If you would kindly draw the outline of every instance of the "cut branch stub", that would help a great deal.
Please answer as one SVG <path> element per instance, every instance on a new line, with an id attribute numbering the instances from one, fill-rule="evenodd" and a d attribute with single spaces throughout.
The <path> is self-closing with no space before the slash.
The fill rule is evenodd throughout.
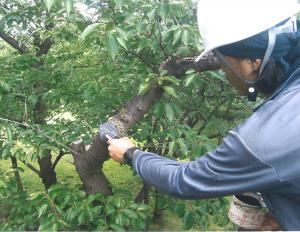
<path id="1" fill-rule="evenodd" d="M 71 147 L 73 151 L 72 153 L 77 171 L 81 180 L 84 185 L 85 190 L 87 194 L 93 194 L 100 193 L 107 196 L 112 194 L 112 191 L 109 182 L 106 177 L 102 171 L 102 167 L 104 162 L 108 159 L 108 153 L 106 145 L 101 142 L 99 136 L 94 136 L 92 144 L 87 151 L 83 141 L 81 140 L 76 141 L 71 144 Z"/>
<path id="2" fill-rule="evenodd" d="M 220 68 L 220 63 L 218 58 L 211 53 L 209 53 L 206 55 L 197 62 L 196 61 L 196 57 L 187 57 L 181 58 L 175 57 L 171 57 L 168 59 L 162 64 L 162 68 L 168 71 L 169 74 L 174 76 L 178 78 L 179 77 L 183 76 L 186 72 L 187 70 L 192 69 L 196 70 L 197 72 L 201 72 L 211 70 L 216 70 Z"/>

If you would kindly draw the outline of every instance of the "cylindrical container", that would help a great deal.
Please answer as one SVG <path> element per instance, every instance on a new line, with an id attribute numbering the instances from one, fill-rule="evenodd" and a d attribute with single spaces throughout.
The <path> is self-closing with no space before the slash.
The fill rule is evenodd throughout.
<path id="1" fill-rule="evenodd" d="M 262 207 L 258 198 L 253 195 L 236 195 L 238 196 L 233 196 L 228 214 L 229 219 L 235 224 L 241 227 L 246 229 L 253 230 L 259 229 L 263 225 L 264 219 L 267 214 L 267 212 L 266 208 Z"/>

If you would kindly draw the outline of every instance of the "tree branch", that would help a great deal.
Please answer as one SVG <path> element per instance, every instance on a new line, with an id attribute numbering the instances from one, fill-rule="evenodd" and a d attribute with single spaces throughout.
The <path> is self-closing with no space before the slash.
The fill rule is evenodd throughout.
<path id="1" fill-rule="evenodd" d="M 28 48 L 22 43 L 20 43 L 12 37 L 8 35 L 3 31 L 0 31 L 0 37 L 14 48 L 18 50 L 20 53 L 24 54 L 29 52 Z"/>
<path id="2" fill-rule="evenodd" d="M 34 172 L 40 177 L 41 174 L 40 171 L 30 164 L 22 160 L 19 160 L 24 164 L 28 167 L 28 168 Z"/>
<path id="3" fill-rule="evenodd" d="M 159 74 L 159 70 L 158 67 L 154 66 L 156 65 L 152 63 L 147 60 L 139 54 L 137 53 L 131 52 L 133 51 L 128 51 L 128 53 L 136 57 L 143 63 L 149 67 L 151 68 L 154 73 Z"/>
<path id="4" fill-rule="evenodd" d="M 64 155 L 68 154 L 68 152 L 63 152 L 65 151 L 61 150 L 60 149 L 59 154 L 56 158 L 53 164 L 52 165 L 52 166 L 53 171 L 56 167 L 58 163 Z"/>

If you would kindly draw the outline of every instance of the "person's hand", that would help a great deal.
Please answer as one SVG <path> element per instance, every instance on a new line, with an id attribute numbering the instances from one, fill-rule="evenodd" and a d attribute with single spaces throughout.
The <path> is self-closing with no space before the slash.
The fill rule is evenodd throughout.
<path id="1" fill-rule="evenodd" d="M 123 161 L 123 157 L 125 152 L 130 148 L 135 147 L 135 146 L 132 142 L 128 137 L 124 137 L 119 139 L 112 139 L 111 137 L 107 136 L 108 140 L 109 139 L 107 143 L 109 144 L 108 149 L 110 155 L 113 160 L 120 163 Z"/>

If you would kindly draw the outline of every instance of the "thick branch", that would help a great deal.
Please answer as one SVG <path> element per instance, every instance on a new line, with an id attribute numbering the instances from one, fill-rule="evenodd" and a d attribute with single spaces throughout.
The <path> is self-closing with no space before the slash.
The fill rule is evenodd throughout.
<path id="1" fill-rule="evenodd" d="M 8 35 L 4 32 L 0 30 L 0 37 L 14 48 L 18 50 L 20 53 L 24 54 L 28 52 L 29 51 L 27 47 L 24 44 L 20 43 L 12 37 Z"/>
<path id="2" fill-rule="evenodd" d="M 82 141 L 75 141 L 71 146 L 74 152 L 72 153 L 76 168 L 88 194 L 101 193 L 108 195 L 111 194 L 111 190 L 108 181 L 101 170 L 104 162 L 109 158 L 106 143 L 107 139 L 106 135 L 110 135 L 112 137 L 121 137 L 126 135 L 129 128 L 136 124 L 163 95 L 163 89 L 159 86 L 153 86 L 143 95 L 138 95 L 124 105 L 118 114 L 109 119 L 110 120 L 100 126 L 100 136 L 96 135 L 93 139 L 93 142 L 87 152 Z M 181 69 L 180 73 L 176 71 L 176 77 L 180 74 L 183 75 L 188 68 L 194 68 L 198 71 L 202 71 L 214 69 L 219 66 L 216 65 L 216 59 L 209 56 L 201 60 L 196 64 L 192 58 L 177 62 L 165 62 L 165 66 L 169 73 L 175 75 L 172 71 Z M 172 67 L 169 69 L 166 67 Z"/>
<path id="3" fill-rule="evenodd" d="M 112 194 L 112 190 L 108 181 L 102 171 L 102 166 L 104 162 L 108 157 L 107 149 L 104 144 L 100 140 L 100 136 L 95 136 L 92 144 L 88 150 L 86 150 L 85 146 L 82 140 L 79 140 L 72 143 L 71 147 L 73 152 L 72 153 L 77 171 L 82 182 L 83 182 L 85 190 L 88 194 L 93 194 L 100 193 L 107 196 Z"/>
<path id="4" fill-rule="evenodd" d="M 47 54 L 51 47 L 54 43 L 54 41 L 51 37 L 47 37 L 42 43 L 39 50 L 37 54 L 37 56 L 41 56 L 42 55 Z"/>

